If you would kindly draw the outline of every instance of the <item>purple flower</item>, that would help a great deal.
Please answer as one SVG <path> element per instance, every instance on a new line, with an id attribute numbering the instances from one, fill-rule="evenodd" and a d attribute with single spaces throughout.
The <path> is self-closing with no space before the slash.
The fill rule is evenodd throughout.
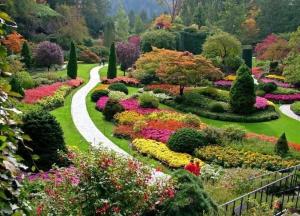
<path id="1" fill-rule="evenodd" d="M 109 99 L 109 97 L 105 96 L 101 97 L 100 97 L 96 104 L 97 109 L 102 110 L 103 110 L 106 105 L 106 104 Z"/>
<path id="2" fill-rule="evenodd" d="M 293 88 L 294 86 L 288 83 L 277 81 L 279 80 L 275 80 L 266 78 L 263 78 L 259 80 L 264 83 L 269 83 L 273 82 L 274 83 L 278 86 L 285 88 Z"/>
<path id="3" fill-rule="evenodd" d="M 268 93 L 270 94 L 267 94 L 263 97 L 269 100 L 277 101 L 290 102 L 296 101 L 300 100 L 300 93 L 294 94 L 284 95 L 286 94 L 274 94 Z"/>
<path id="4" fill-rule="evenodd" d="M 219 80 L 219 81 L 214 82 L 214 85 L 218 87 L 231 87 L 232 83 L 232 81 L 223 80 Z"/>

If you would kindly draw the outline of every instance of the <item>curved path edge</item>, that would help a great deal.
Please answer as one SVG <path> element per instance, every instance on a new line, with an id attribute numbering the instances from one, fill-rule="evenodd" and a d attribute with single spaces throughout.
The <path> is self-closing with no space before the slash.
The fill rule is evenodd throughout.
<path id="1" fill-rule="evenodd" d="M 122 155 L 130 157 L 130 155 L 112 142 L 105 136 L 102 133 L 95 125 L 89 115 L 86 104 L 86 98 L 90 91 L 100 82 L 100 78 L 99 71 L 104 66 L 98 66 L 91 69 L 90 74 L 90 78 L 87 84 L 86 84 L 79 90 L 75 93 L 72 99 L 71 106 L 71 113 L 74 124 L 79 132 L 93 147 L 98 148 L 106 148 Z"/>
<path id="2" fill-rule="evenodd" d="M 298 121 L 300 121 L 300 116 L 296 115 L 291 109 L 291 105 L 281 105 L 279 108 L 282 113 L 287 116 Z"/>

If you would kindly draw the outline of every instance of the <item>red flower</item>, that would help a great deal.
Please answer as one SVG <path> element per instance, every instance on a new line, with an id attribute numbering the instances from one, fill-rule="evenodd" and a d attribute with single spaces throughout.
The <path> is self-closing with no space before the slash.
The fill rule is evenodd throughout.
<path id="1" fill-rule="evenodd" d="M 120 213 L 121 210 L 120 207 L 116 207 L 118 206 L 114 207 L 113 206 L 112 211 L 116 213 Z"/>
<path id="2" fill-rule="evenodd" d="M 37 216 L 41 216 L 43 211 L 43 204 L 39 204 L 36 209 L 36 212 Z"/>
<path id="3" fill-rule="evenodd" d="M 105 202 L 101 208 L 97 208 L 96 211 L 96 215 L 102 215 L 106 214 L 109 209 L 110 206 L 108 202 Z"/>

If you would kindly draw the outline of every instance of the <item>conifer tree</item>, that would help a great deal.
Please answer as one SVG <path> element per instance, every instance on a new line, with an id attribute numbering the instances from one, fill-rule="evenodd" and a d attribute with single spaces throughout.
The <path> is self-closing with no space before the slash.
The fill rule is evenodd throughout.
<path id="1" fill-rule="evenodd" d="M 73 41 L 72 40 L 71 45 L 69 57 L 69 59 L 67 67 L 67 74 L 70 78 L 75 79 L 77 78 L 77 72 L 78 68 L 77 63 L 77 58 L 75 45 Z"/>
<path id="2" fill-rule="evenodd" d="M 289 150 L 288 141 L 287 141 L 285 133 L 284 132 L 278 140 L 275 146 L 275 153 L 279 155 L 283 155 L 287 153 Z"/>
<path id="3" fill-rule="evenodd" d="M 32 56 L 31 51 L 27 42 L 25 41 L 23 44 L 21 52 L 22 60 L 21 60 L 25 65 L 28 68 L 30 68 L 32 64 Z"/>
<path id="4" fill-rule="evenodd" d="M 116 56 L 116 54 L 115 45 L 113 42 L 110 49 L 109 62 L 107 74 L 107 78 L 109 79 L 113 79 L 116 78 L 117 74 Z"/>

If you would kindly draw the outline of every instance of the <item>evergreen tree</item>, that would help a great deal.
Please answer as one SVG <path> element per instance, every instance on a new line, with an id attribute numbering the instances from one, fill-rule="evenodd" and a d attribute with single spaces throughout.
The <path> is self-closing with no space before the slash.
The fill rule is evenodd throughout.
<path id="1" fill-rule="evenodd" d="M 279 155 L 285 155 L 289 150 L 288 141 L 287 141 L 285 133 L 284 132 L 278 140 L 275 146 L 275 153 Z"/>
<path id="2" fill-rule="evenodd" d="M 129 24 L 130 30 L 133 30 L 135 25 L 136 20 L 136 16 L 134 11 L 132 10 L 131 9 L 128 15 L 129 20 Z"/>
<path id="3" fill-rule="evenodd" d="M 143 23 L 147 23 L 148 21 L 148 16 L 147 11 L 143 10 L 140 12 L 140 16 L 143 22 Z"/>
<path id="4" fill-rule="evenodd" d="M 256 101 L 256 98 L 254 86 L 254 81 L 250 73 L 249 69 L 246 65 L 242 65 L 239 69 L 237 73 L 237 77 L 232 86 L 230 92 L 230 102 L 231 108 L 235 113 L 242 114 L 248 114 L 252 112 Z"/>
<path id="5" fill-rule="evenodd" d="M 25 67 L 30 68 L 32 64 L 32 56 L 31 51 L 27 42 L 25 41 L 23 44 L 21 52 L 22 60 L 22 62 L 27 66 Z"/>
<path id="6" fill-rule="evenodd" d="M 113 21 L 111 20 L 109 20 L 105 23 L 104 28 L 104 46 L 106 47 L 110 47 L 113 42 L 115 39 L 115 25 Z"/>
<path id="7" fill-rule="evenodd" d="M 119 8 L 117 13 L 115 19 L 116 35 L 118 40 L 127 40 L 127 39 L 129 35 L 129 19 L 123 6 Z"/>
<path id="8" fill-rule="evenodd" d="M 75 79 L 77 78 L 77 69 L 78 69 L 77 65 L 77 61 L 76 50 L 74 42 L 72 40 L 71 45 L 70 52 L 69 56 L 69 59 L 67 67 L 67 74 L 70 78 Z"/>
<path id="9" fill-rule="evenodd" d="M 144 24 L 140 16 L 137 16 L 135 20 L 135 23 L 134 28 L 135 34 L 142 34 L 140 33 L 144 32 L 145 28 Z"/>
<path id="10" fill-rule="evenodd" d="M 114 42 L 113 42 L 110 49 L 109 62 L 107 74 L 107 78 L 110 79 L 112 79 L 116 78 L 117 74 L 116 56 L 116 54 L 115 46 Z"/>
<path id="11" fill-rule="evenodd" d="M 11 88 L 12 91 L 18 93 L 23 96 L 25 95 L 24 91 L 19 80 L 14 76 L 13 76 L 10 82 Z"/>

